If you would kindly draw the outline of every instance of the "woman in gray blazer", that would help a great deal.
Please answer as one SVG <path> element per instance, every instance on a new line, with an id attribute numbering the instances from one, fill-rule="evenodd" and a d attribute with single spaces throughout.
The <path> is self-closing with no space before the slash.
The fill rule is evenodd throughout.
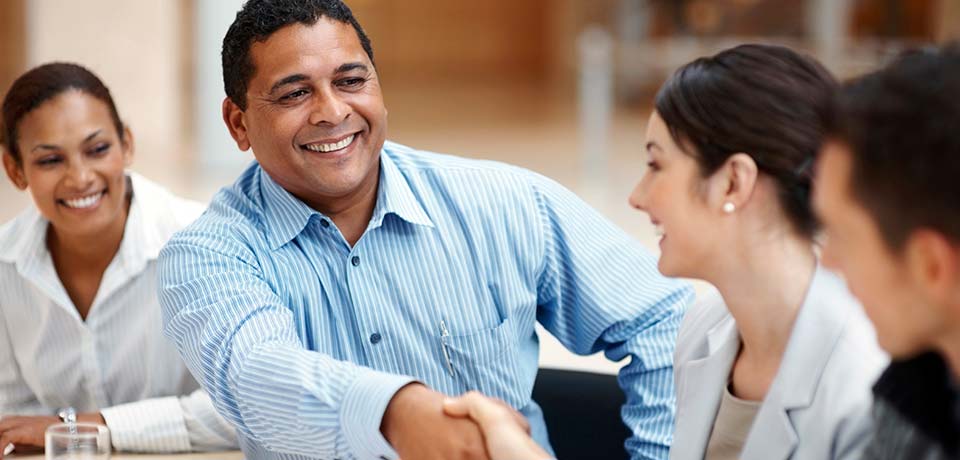
<path id="1" fill-rule="evenodd" d="M 869 426 L 870 387 L 886 363 L 867 317 L 836 276 L 819 267 L 813 241 L 817 226 L 810 207 L 811 167 L 824 133 L 818 114 L 826 110 L 836 82 L 818 62 L 781 46 L 744 45 L 695 61 L 679 69 L 659 91 L 647 131 L 649 169 L 631 197 L 631 204 L 647 213 L 662 230 L 660 269 L 666 275 L 707 280 L 719 293 L 703 299 L 688 312 L 680 329 L 675 358 L 675 380 L 678 402 L 671 459 L 820 459 L 857 458 Z"/>

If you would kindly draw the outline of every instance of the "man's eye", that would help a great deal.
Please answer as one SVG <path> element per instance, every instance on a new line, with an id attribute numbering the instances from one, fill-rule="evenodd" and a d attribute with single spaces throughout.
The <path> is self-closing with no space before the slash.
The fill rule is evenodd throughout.
<path id="1" fill-rule="evenodd" d="M 658 171 L 660 170 L 660 166 L 655 162 L 654 161 L 651 161 L 647 162 L 647 164 L 648 168 L 652 171 Z"/>
<path id="2" fill-rule="evenodd" d="M 353 78 L 348 78 L 340 81 L 340 86 L 345 87 L 356 87 L 361 85 L 365 83 L 366 79 L 358 77 Z"/>
<path id="3" fill-rule="evenodd" d="M 282 96 L 279 100 L 284 102 L 293 100 L 298 99 L 307 94 L 307 91 L 303 89 L 297 90 Z"/>

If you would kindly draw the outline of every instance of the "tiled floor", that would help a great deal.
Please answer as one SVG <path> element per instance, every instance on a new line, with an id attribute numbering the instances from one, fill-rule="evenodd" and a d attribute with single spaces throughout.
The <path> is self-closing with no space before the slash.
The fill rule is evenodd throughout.
<path id="1" fill-rule="evenodd" d="M 583 175 L 576 108 L 572 95 L 559 95 L 557 91 L 523 87 L 495 87 L 447 88 L 427 85 L 415 87 L 385 88 L 390 113 L 388 138 L 421 149 L 507 162 L 531 169 L 553 178 L 570 188 L 653 251 L 658 250 L 652 227 L 645 215 L 629 208 L 626 202 L 627 196 L 643 171 L 645 161 L 641 152 L 648 109 L 620 109 L 611 123 L 607 172 L 603 177 L 590 178 Z M 144 153 L 135 162 L 134 169 L 166 185 L 178 193 L 205 201 L 220 187 L 229 183 L 232 177 L 197 170 L 189 164 L 170 164 Z M 578 358 L 565 350 L 547 333 L 541 333 L 541 364 L 551 367 L 573 368 L 612 372 L 619 367 L 599 355 Z M 28 194 L 17 191 L 4 179 L 0 184 L 0 221 L 6 221 L 30 203 Z M 141 152 L 164 151 L 142 145 Z"/>

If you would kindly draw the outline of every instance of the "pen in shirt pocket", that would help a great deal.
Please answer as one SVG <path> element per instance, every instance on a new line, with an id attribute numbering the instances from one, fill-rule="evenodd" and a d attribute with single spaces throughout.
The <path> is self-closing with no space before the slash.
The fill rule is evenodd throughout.
<path id="1" fill-rule="evenodd" d="M 448 348 L 447 340 L 449 340 L 450 334 L 448 330 L 444 320 L 442 318 L 439 324 L 441 335 L 441 341 L 442 349 L 447 369 L 451 377 L 455 376 Z"/>

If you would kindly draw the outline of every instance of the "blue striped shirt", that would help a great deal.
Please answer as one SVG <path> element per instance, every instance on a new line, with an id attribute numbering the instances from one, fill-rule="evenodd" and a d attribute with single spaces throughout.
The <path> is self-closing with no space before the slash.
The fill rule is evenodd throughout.
<path id="1" fill-rule="evenodd" d="M 388 142 L 382 151 L 378 195 L 373 215 L 363 236 L 351 248 L 331 220 L 286 192 L 254 162 L 233 185 L 218 192 L 207 212 L 192 225 L 175 235 L 161 253 L 159 274 L 165 333 L 174 340 L 188 365 L 208 391 L 220 412 L 236 425 L 247 457 L 262 459 L 397 458 L 379 430 L 382 414 L 396 390 L 414 379 L 451 396 L 473 389 L 506 401 L 529 418 L 535 440 L 550 449 L 541 411 L 531 397 L 538 361 L 537 320 L 575 354 L 588 354 L 603 350 L 612 361 L 632 357 L 619 376 L 628 398 L 621 415 L 634 434 L 625 444 L 634 458 L 667 458 L 675 406 L 671 360 L 682 311 L 694 296 L 688 285 L 660 276 L 654 257 L 565 188 L 537 174 L 513 166 L 422 152 Z"/>

